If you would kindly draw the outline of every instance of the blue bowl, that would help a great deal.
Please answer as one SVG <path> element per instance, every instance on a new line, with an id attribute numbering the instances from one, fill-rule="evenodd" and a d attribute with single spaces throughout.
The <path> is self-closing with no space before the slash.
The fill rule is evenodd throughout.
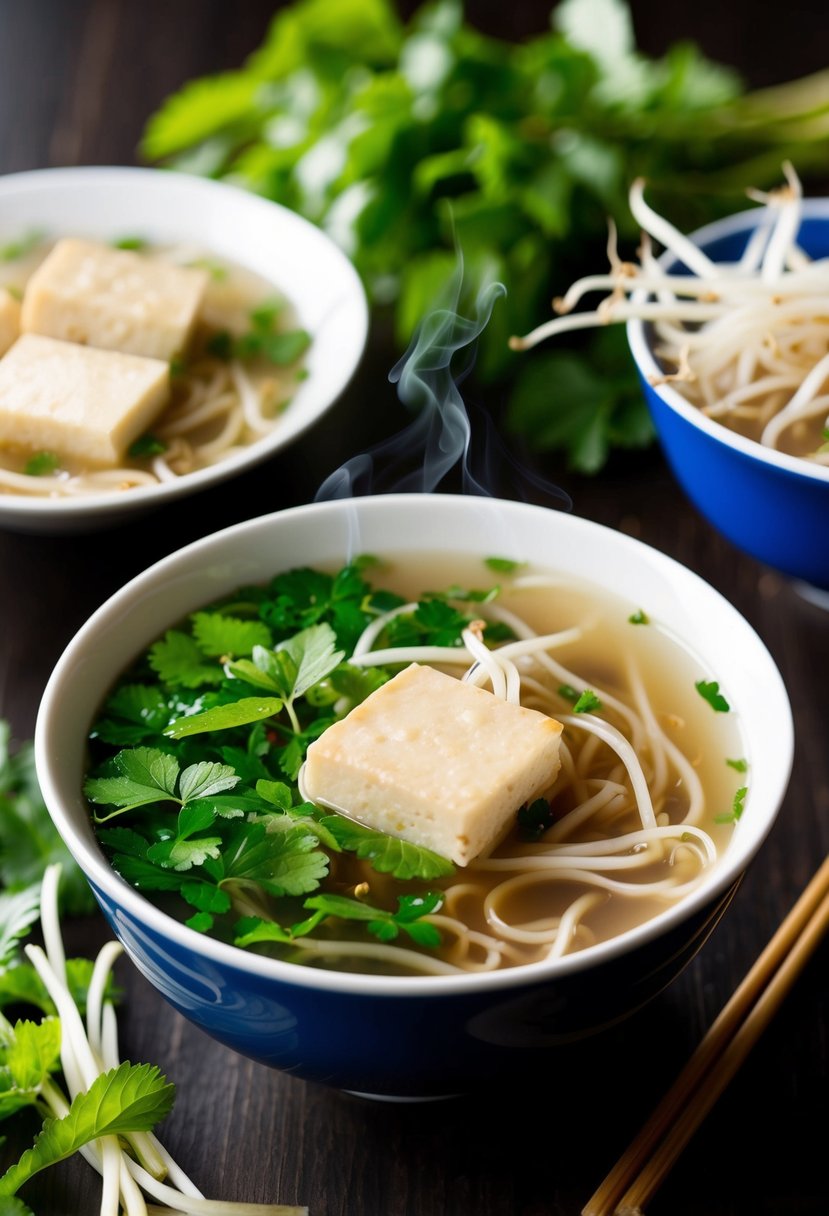
<path id="1" fill-rule="evenodd" d="M 829 469 L 773 450 L 739 435 L 705 415 L 670 385 L 653 385 L 649 380 L 662 372 L 653 354 L 647 323 L 635 319 L 627 324 L 628 339 L 657 436 L 674 475 L 695 508 L 728 540 L 750 556 L 821 593 L 829 591 Z M 735 261 L 740 257 L 753 230 L 769 218 L 767 208 L 755 208 L 713 223 L 691 234 L 691 239 L 715 261 Z M 829 256 L 829 198 L 804 201 L 798 239 L 802 248 L 814 258 Z M 664 255 L 659 261 L 664 270 L 683 271 L 673 255 Z"/>
<path id="2" fill-rule="evenodd" d="M 86 876 L 114 933 L 137 968 L 183 1015 L 227 1047 L 295 1076 L 355 1093 L 401 1099 L 426 1099 L 461 1093 L 504 1077 L 536 1076 L 540 1064 L 573 1040 L 595 1034 L 640 1008 L 671 982 L 704 944 L 776 819 L 789 780 L 794 740 L 791 710 L 782 678 L 764 644 L 745 619 L 714 588 L 664 554 L 612 529 L 563 513 L 521 503 L 454 495 L 402 494 L 318 503 L 247 521 L 192 543 L 134 578 L 97 610 L 65 649 L 43 694 L 35 732 L 36 769 L 51 817 Z M 261 956 L 201 935 L 152 904 L 113 870 L 98 845 L 81 791 L 89 726 L 115 677 L 151 642 L 184 615 L 248 582 L 262 581 L 297 564 L 332 566 L 357 551 L 380 553 L 488 556 L 494 548 L 505 556 L 526 559 L 578 580 L 588 579 L 648 611 L 685 642 L 720 679 L 740 720 L 752 779 L 749 801 L 728 845 L 701 885 L 645 923 L 586 949 L 533 965 L 489 973 L 396 977 L 321 970 Z"/>

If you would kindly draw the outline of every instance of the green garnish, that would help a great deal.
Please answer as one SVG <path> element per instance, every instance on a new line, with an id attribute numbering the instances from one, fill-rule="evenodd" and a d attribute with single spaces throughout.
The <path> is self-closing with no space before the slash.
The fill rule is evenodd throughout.
<path id="1" fill-rule="evenodd" d="M 716 712 L 730 712 L 730 706 L 725 697 L 721 694 L 719 683 L 715 681 L 708 682 L 703 680 L 695 682 L 695 686 L 700 695 L 707 701 Z"/>
<path id="2" fill-rule="evenodd" d="M 742 758 L 737 758 L 735 759 L 726 759 L 726 764 L 737 772 L 744 773 L 748 770 L 748 763 L 746 759 Z"/>
<path id="3" fill-rule="evenodd" d="M 517 817 L 517 821 L 523 835 L 531 839 L 537 839 L 555 823 L 555 817 L 550 802 L 543 798 L 539 798 L 531 803 L 520 808 Z"/>
<path id="4" fill-rule="evenodd" d="M 563 684 L 558 687 L 558 694 L 565 700 L 575 703 L 578 699 L 580 695 L 579 690 L 568 684 Z"/>
<path id="5" fill-rule="evenodd" d="M 45 235 L 41 230 L 32 230 L 19 239 L 0 246 L 0 262 L 14 261 L 28 254 L 44 241 Z"/>
<path id="6" fill-rule="evenodd" d="M 148 243 L 146 239 L 136 236 L 123 236 L 112 241 L 113 248 L 126 251 L 140 251 L 146 248 Z"/>
<path id="7" fill-rule="evenodd" d="M 522 40 L 486 36 L 452 0 L 409 6 L 410 17 L 388 0 L 296 0 L 279 8 L 258 50 L 235 70 L 191 80 L 161 105 L 146 124 L 141 148 L 144 158 L 212 178 L 225 178 L 290 207 L 319 226 L 340 233 L 378 311 L 393 304 L 396 339 L 401 352 L 456 265 L 455 242 L 464 251 L 467 303 L 495 278 L 507 287 L 504 306 L 483 334 L 475 374 L 483 381 L 510 386 L 507 426 L 538 451 L 560 451 L 575 470 L 595 473 L 613 451 L 648 446 L 654 436 L 621 331 L 604 330 L 591 342 L 517 362 L 506 340 L 533 327 L 563 283 L 603 262 L 610 212 L 625 243 L 639 239 L 624 199 L 631 180 L 640 175 L 660 191 L 656 204 L 683 230 L 733 211 L 735 184 L 774 187 L 782 160 L 821 171 L 829 145 L 825 129 L 811 118 L 822 110 L 822 76 L 778 86 L 772 103 L 764 91 L 748 93 L 738 74 L 711 61 L 687 39 L 677 40 L 657 59 L 636 47 L 632 8 L 621 0 L 565 0 L 554 5 L 545 30 Z"/>
<path id="8" fill-rule="evenodd" d="M 53 473 L 59 466 L 59 459 L 56 453 L 44 450 L 33 454 L 26 462 L 23 470 L 26 475 L 35 476 L 44 476 Z"/>
<path id="9" fill-rule="evenodd" d="M 226 330 L 216 332 L 207 341 L 207 351 L 215 357 L 227 362 L 234 358 L 244 361 L 262 357 L 275 365 L 286 366 L 297 361 L 310 345 L 310 335 L 304 329 L 278 330 L 277 325 L 285 306 L 283 299 L 269 299 L 261 302 L 249 312 L 250 330 L 236 337 Z"/>
<path id="10" fill-rule="evenodd" d="M 495 556 L 484 559 L 484 565 L 495 573 L 510 574 L 515 572 L 527 563 Z"/>
<path id="11" fill-rule="evenodd" d="M 647 615 L 643 610 L 639 609 L 628 617 L 628 622 L 635 625 L 646 625 L 650 623 Z"/>
<path id="12" fill-rule="evenodd" d="M 602 703 L 598 696 L 592 690 L 586 689 L 579 697 L 573 708 L 575 713 L 586 713 L 599 711 L 602 707 Z"/>
<path id="13" fill-rule="evenodd" d="M 731 811 L 725 814 L 719 815 L 715 817 L 715 822 L 720 823 L 736 823 L 741 818 L 744 808 L 744 804 L 747 793 L 747 787 L 739 787 L 734 796 Z"/>
<path id="14" fill-rule="evenodd" d="M 187 263 L 189 267 L 206 270 L 214 282 L 222 282 L 228 278 L 228 268 L 215 260 L 207 258 L 199 258 Z"/>
<path id="15" fill-rule="evenodd" d="M 148 457 L 162 454 L 167 450 L 167 446 L 166 442 L 149 433 L 136 439 L 129 447 L 128 453 L 131 458 L 136 458 Z"/>

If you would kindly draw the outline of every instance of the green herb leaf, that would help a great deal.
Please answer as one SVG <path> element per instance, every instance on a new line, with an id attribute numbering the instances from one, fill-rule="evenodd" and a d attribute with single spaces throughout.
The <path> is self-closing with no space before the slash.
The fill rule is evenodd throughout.
<path id="1" fill-rule="evenodd" d="M 738 822 L 742 815 L 744 808 L 744 804 L 747 793 L 747 787 L 741 787 L 735 792 L 731 810 L 729 813 L 714 817 L 717 823 L 734 823 Z"/>
<path id="2" fill-rule="evenodd" d="M 14 1037 L 6 1052 L 5 1064 L 16 1086 L 21 1090 L 38 1091 L 46 1079 L 60 1066 L 61 1030 L 59 1019 L 47 1016 L 41 1022 L 19 1021 L 14 1024 Z"/>
<path id="3" fill-rule="evenodd" d="M 272 717 L 282 709 L 282 701 L 277 698 L 246 698 L 227 704 L 214 707 L 201 713 L 184 716 L 167 726 L 163 733 L 170 738 L 179 739 L 198 734 L 234 728 Z"/>
<path id="4" fill-rule="evenodd" d="M 53 473 L 59 466 L 59 458 L 55 452 L 43 450 L 32 455 L 25 463 L 23 471 L 28 476 L 44 476 Z"/>
<path id="5" fill-rule="evenodd" d="M 210 657 L 231 656 L 247 656 L 251 654 L 255 646 L 268 647 L 272 645 L 271 633 L 266 624 L 260 621 L 240 619 L 214 612 L 196 612 L 191 618 L 194 637 L 202 653 Z"/>
<path id="6" fill-rule="evenodd" d="M 127 235 L 113 240 L 111 245 L 116 249 L 127 251 L 140 251 L 146 248 L 148 243 L 145 238 Z"/>
<path id="7" fill-rule="evenodd" d="M 746 759 L 742 758 L 735 758 L 733 759 L 726 759 L 726 764 L 739 773 L 745 773 L 748 769 L 748 763 Z"/>
<path id="8" fill-rule="evenodd" d="M 11 1196 L 37 1172 L 68 1157 L 93 1140 L 106 1135 L 119 1135 L 134 1131 L 150 1131 L 171 1109 L 174 1097 L 174 1089 L 154 1066 L 125 1063 L 95 1079 L 88 1091 L 76 1095 L 65 1118 L 46 1121 L 32 1148 L 24 1152 L 18 1163 L 10 1167 L 0 1179 L 0 1195 Z"/>
<path id="9" fill-rule="evenodd" d="M 0 970 L 6 969 L 17 956 L 17 951 L 19 940 L 27 935 L 32 925 L 38 920 L 40 907 L 40 884 L 35 884 L 16 892 L 0 891 Z"/>
<path id="10" fill-rule="evenodd" d="M 725 697 L 721 694 L 719 683 L 715 681 L 708 682 L 703 680 L 695 682 L 695 686 L 700 695 L 706 700 L 716 712 L 729 712 L 730 706 Z"/>
<path id="11" fill-rule="evenodd" d="M 650 623 L 648 616 L 643 610 L 639 609 L 628 617 L 628 622 L 635 625 L 646 625 Z"/>
<path id="12" fill-rule="evenodd" d="M 180 767 L 175 758 L 155 749 L 139 748 L 120 751 L 114 758 L 113 765 L 118 771 L 118 775 L 87 779 L 84 785 L 84 793 L 89 800 L 97 804 L 110 805 L 126 810 L 164 800 L 178 800 L 175 791 Z"/>
<path id="13" fill-rule="evenodd" d="M 527 563 L 500 557 L 490 557 L 485 559 L 484 564 L 491 570 L 496 573 L 503 574 L 510 574 L 514 573 Z"/>
<path id="14" fill-rule="evenodd" d="M 598 712 L 602 707 L 602 702 L 595 692 L 589 689 L 585 689 L 578 698 L 573 707 L 574 713 L 589 713 Z"/>
<path id="15" fill-rule="evenodd" d="M 333 835 L 342 849 L 355 853 L 360 859 L 368 860 L 379 873 L 388 873 L 399 879 L 430 879 L 447 876 L 455 872 L 451 861 L 430 850 L 370 829 L 338 815 L 330 815 L 320 821 Z"/>
<path id="16" fill-rule="evenodd" d="M 138 459 L 163 454 L 167 449 L 167 443 L 152 434 L 148 433 L 139 437 L 129 446 L 128 453 L 131 458 Z"/>
<path id="17" fill-rule="evenodd" d="M 214 684 L 220 682 L 223 674 L 219 664 L 205 665 L 202 653 L 195 640 L 187 634 L 177 630 L 169 630 L 163 639 L 152 646 L 149 655 L 149 664 L 164 682 L 172 687 L 196 688 L 206 684 Z"/>

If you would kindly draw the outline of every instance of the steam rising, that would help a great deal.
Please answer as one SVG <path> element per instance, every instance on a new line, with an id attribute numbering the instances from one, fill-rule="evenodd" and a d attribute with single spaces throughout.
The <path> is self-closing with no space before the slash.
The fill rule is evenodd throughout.
<path id="1" fill-rule="evenodd" d="M 464 317 L 453 307 L 440 307 L 426 315 L 407 352 L 389 372 L 389 381 L 397 385 L 398 398 L 414 415 L 414 420 L 396 435 L 353 457 L 325 479 L 315 495 L 315 502 L 383 492 L 434 492 L 450 472 L 459 471 L 462 493 L 493 497 L 497 476 L 495 455 L 506 460 L 517 475 L 511 479 L 522 492 L 527 483 L 560 500 L 568 511 L 572 504 L 565 492 L 530 473 L 506 451 L 490 416 L 481 410 L 482 440 L 473 445 L 473 428 L 459 387 L 473 369 L 477 341 L 489 321 L 496 301 L 506 294 L 503 284 L 495 281 L 480 291 L 474 307 L 474 319 Z M 454 285 L 456 298 L 460 288 L 460 272 Z"/>

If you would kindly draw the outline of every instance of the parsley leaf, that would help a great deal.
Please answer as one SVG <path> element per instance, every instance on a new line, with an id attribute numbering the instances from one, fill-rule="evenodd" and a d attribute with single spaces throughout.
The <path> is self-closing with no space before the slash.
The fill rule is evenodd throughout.
<path id="1" fill-rule="evenodd" d="M 726 759 L 726 764 L 737 772 L 744 773 L 748 770 L 748 763 L 746 759 L 742 758 L 736 758 L 734 759 Z"/>
<path id="2" fill-rule="evenodd" d="M 441 935 L 436 926 L 423 922 L 419 919 L 436 911 L 442 904 L 443 896 L 435 893 L 398 897 L 398 911 L 392 912 L 377 908 L 358 900 L 343 896 L 326 894 L 311 897 L 304 901 L 304 906 L 341 919 L 364 921 L 369 932 L 380 940 L 386 942 L 396 940 L 401 930 L 419 944 L 424 946 L 437 947 L 441 942 Z"/>
<path id="3" fill-rule="evenodd" d="M 355 853 L 361 859 L 370 861 L 374 869 L 381 873 L 388 873 L 399 879 L 430 879 L 454 874 L 454 866 L 452 862 L 431 850 L 368 828 L 339 815 L 330 815 L 320 821 L 333 835 L 342 849 Z"/>
<path id="4" fill-rule="evenodd" d="M 508 574 L 514 573 L 527 563 L 500 557 L 490 557 L 485 559 L 484 564 L 495 573 Z"/>
<path id="5" fill-rule="evenodd" d="M 729 712 L 730 706 L 725 697 L 721 694 L 719 683 L 715 681 L 708 682 L 703 680 L 695 682 L 695 686 L 700 695 L 707 701 L 716 712 Z"/>
<path id="6" fill-rule="evenodd" d="M 634 625 L 646 625 L 650 623 L 648 616 L 643 610 L 639 609 L 628 617 L 628 622 Z"/>
<path id="7" fill-rule="evenodd" d="M 222 670 L 218 664 L 209 665 L 204 662 L 202 652 L 194 639 L 189 635 L 177 630 L 168 630 L 163 639 L 157 642 L 150 648 L 149 657 L 150 665 L 163 681 L 172 687 L 196 688 L 206 684 L 216 684 L 222 680 Z"/>
<path id="8" fill-rule="evenodd" d="M 214 612 L 196 612 L 192 617 L 193 636 L 201 652 L 207 656 L 246 656 L 251 654 L 255 646 L 268 647 L 272 645 L 271 632 L 263 622 L 255 620 L 243 620 Z"/>
<path id="9" fill-rule="evenodd" d="M 574 713 L 587 713 L 600 711 L 602 707 L 602 702 L 595 692 L 589 689 L 585 689 L 578 698 L 573 707 Z"/>

